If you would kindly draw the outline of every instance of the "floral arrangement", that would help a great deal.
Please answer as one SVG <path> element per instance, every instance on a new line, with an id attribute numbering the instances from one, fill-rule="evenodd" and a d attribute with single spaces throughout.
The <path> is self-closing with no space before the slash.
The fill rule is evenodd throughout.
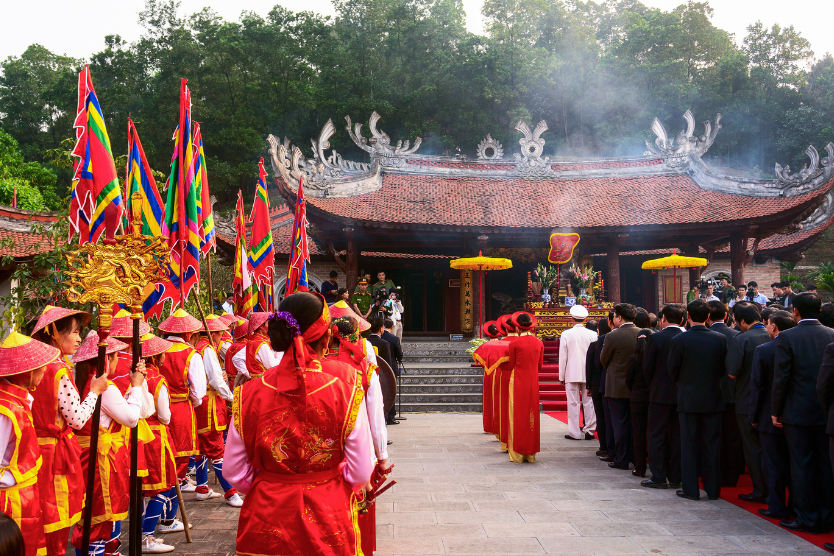
<path id="1" fill-rule="evenodd" d="M 558 273 L 556 267 L 539 264 L 536 269 L 536 272 L 542 284 L 542 291 L 547 291 L 551 288 L 558 285 Z"/>
<path id="2" fill-rule="evenodd" d="M 573 264 L 568 273 L 572 288 L 577 297 L 584 299 L 594 296 L 588 294 L 586 290 L 591 287 L 593 292 L 598 291 L 598 287 L 594 283 L 596 277 L 596 273 L 591 265 L 586 265 L 581 268 Z"/>

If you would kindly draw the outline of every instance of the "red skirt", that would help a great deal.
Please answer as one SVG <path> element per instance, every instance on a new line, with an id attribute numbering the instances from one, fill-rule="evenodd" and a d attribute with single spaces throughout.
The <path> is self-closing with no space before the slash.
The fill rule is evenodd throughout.
<path id="1" fill-rule="evenodd" d="M 44 530 L 45 534 L 68 528 L 81 519 L 85 492 L 84 483 L 85 476 L 81 471 L 81 448 L 76 437 L 70 430 L 59 437 L 39 437 L 40 452 L 42 459 L 42 465 L 38 474 L 38 486 Z"/>
<path id="2" fill-rule="evenodd" d="M 150 427 L 154 434 L 155 438 L 153 442 L 145 444 L 145 453 L 148 471 L 148 475 L 143 478 L 143 489 L 145 496 L 153 496 L 158 493 L 169 489 L 177 483 L 177 475 L 175 461 L 175 455 L 172 438 L 167 426 L 157 422 L 158 423 L 149 423 Z"/>
<path id="3" fill-rule="evenodd" d="M 98 440 L 98 456 L 94 484 L 92 525 L 108 521 L 120 521 L 128 516 L 129 496 L 130 464 L 129 449 L 127 443 L 129 439 L 129 430 L 124 434 L 120 431 L 114 433 L 101 429 Z M 82 476 L 86 477 L 90 458 L 90 452 L 89 447 L 90 437 L 79 436 L 78 440 L 82 448 L 81 461 Z"/>
<path id="4" fill-rule="evenodd" d="M 46 547 L 37 477 L 32 478 L 11 488 L 0 489 L 0 511 L 13 519 L 20 529 L 25 543 L 25 556 L 42 556 L 46 554 Z"/>
<path id="5" fill-rule="evenodd" d="M 197 434 L 195 412 L 194 408 L 188 399 L 180 401 L 171 400 L 170 408 L 171 412 L 171 420 L 168 427 L 172 440 L 175 457 L 180 458 L 198 454 Z"/>

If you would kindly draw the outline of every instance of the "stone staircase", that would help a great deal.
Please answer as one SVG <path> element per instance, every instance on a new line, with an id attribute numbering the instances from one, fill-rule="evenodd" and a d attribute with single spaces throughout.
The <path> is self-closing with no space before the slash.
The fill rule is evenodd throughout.
<path id="1" fill-rule="evenodd" d="M 558 371 L 558 367 L 559 343 L 557 339 L 553 341 L 544 341 L 544 359 L 541 373 L 539 375 L 540 403 L 544 411 L 563 411 L 567 410 L 566 394 L 564 386 L 559 382 Z"/>
<path id="2" fill-rule="evenodd" d="M 480 367 L 474 366 L 471 356 L 465 352 L 472 346 L 467 341 L 455 342 L 429 340 L 421 341 L 413 341 L 407 338 L 402 344 L 404 355 L 403 364 L 406 372 L 400 378 L 402 412 L 480 412 L 482 408 L 483 371 Z"/>

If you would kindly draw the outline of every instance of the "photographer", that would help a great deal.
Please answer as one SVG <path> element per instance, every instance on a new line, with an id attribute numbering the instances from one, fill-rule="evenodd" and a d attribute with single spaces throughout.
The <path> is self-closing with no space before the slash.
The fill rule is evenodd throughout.
<path id="1" fill-rule="evenodd" d="M 714 293 L 714 281 L 711 279 L 705 279 L 700 281 L 699 286 L 700 294 L 700 298 L 708 302 L 711 301 L 721 301 Z"/>
<path id="2" fill-rule="evenodd" d="M 758 290 L 758 283 L 754 281 L 750 281 L 748 284 L 747 296 L 748 300 L 758 303 L 762 306 L 765 306 L 768 302 L 768 298 L 762 294 Z"/>
<path id="3" fill-rule="evenodd" d="M 395 291 L 389 291 L 388 298 L 384 303 L 385 308 L 389 311 L 389 317 L 393 322 L 392 332 L 401 342 L 402 338 L 402 314 L 404 310 L 400 297 L 400 289 L 398 286 Z"/>
<path id="4" fill-rule="evenodd" d="M 384 288 L 379 288 L 374 296 L 373 303 L 371 310 L 371 317 L 373 318 L 377 317 L 381 319 L 391 318 L 390 317 L 391 312 L 389 306 L 388 291 Z"/>

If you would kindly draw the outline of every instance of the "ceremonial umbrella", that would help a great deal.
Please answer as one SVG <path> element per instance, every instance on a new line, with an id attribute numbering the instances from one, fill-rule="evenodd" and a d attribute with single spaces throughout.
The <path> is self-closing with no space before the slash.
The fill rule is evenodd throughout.
<path id="1" fill-rule="evenodd" d="M 674 303 L 677 303 L 677 295 L 676 274 L 677 268 L 691 268 L 707 266 L 708 262 L 705 258 L 696 257 L 678 256 L 675 249 L 673 254 L 669 256 L 643 262 L 641 268 L 655 270 L 673 268 L 673 274 Z"/>
<path id="2" fill-rule="evenodd" d="M 483 306 L 484 302 L 483 283 L 483 271 L 494 270 L 500 270 L 512 268 L 512 264 L 511 260 L 504 258 L 494 258 L 482 256 L 482 252 L 479 251 L 479 256 L 477 257 L 455 259 L 450 261 L 451 268 L 461 270 L 475 270 L 479 271 L 479 309 L 480 323 L 483 324 Z M 479 338 L 482 338 L 482 327 L 479 327 Z"/>

